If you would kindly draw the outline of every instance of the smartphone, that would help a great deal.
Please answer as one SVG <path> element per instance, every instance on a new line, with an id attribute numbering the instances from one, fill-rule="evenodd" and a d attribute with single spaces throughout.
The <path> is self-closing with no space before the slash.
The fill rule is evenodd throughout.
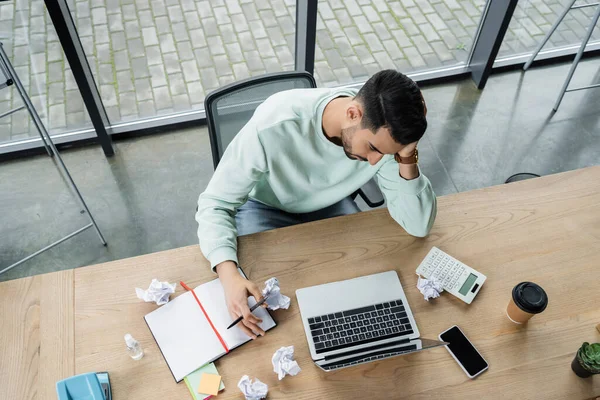
<path id="1" fill-rule="evenodd" d="M 452 356 L 458 363 L 470 379 L 474 378 L 488 369 L 488 363 L 480 354 L 459 328 L 459 327 L 455 325 L 439 335 L 439 340 L 450 343 L 445 346 Z"/>

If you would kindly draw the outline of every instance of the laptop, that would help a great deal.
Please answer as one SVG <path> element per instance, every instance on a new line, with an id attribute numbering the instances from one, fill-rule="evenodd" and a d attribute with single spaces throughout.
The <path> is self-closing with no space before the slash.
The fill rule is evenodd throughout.
<path id="1" fill-rule="evenodd" d="M 306 336 L 313 361 L 323 370 L 329 371 L 433 348 L 448 344 L 440 341 L 421 338 L 414 316 L 410 308 L 396 271 L 389 271 L 381 273 L 300 289 L 296 293 Z"/>

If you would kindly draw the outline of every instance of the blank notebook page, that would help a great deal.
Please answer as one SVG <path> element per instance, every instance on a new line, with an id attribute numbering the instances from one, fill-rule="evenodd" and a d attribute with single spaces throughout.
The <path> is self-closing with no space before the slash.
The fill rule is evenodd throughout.
<path id="1" fill-rule="evenodd" d="M 201 310 L 192 293 L 188 292 L 181 295 L 145 316 L 146 321 L 169 367 L 177 382 L 204 364 L 213 360 L 225 353 L 224 349 Z"/>
<path id="2" fill-rule="evenodd" d="M 200 286 L 193 290 L 202 304 L 216 329 L 221 335 L 230 350 L 235 348 L 251 340 L 242 330 L 235 326 L 228 330 L 227 328 L 233 321 L 229 314 L 226 304 L 224 292 L 220 280 L 216 279 Z M 253 312 L 253 314 L 264 321 L 259 326 L 266 331 L 274 327 L 276 323 L 264 308 L 260 307 Z M 248 302 L 250 307 L 257 303 L 254 297 L 249 297 Z"/>

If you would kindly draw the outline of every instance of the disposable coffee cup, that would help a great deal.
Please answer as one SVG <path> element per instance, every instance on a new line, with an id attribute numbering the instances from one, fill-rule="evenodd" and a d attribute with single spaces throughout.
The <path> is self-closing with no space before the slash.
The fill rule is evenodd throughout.
<path id="1" fill-rule="evenodd" d="M 511 301 L 508 304 L 506 312 L 509 319 L 513 322 L 519 324 L 525 323 L 536 314 L 543 312 L 546 308 L 548 303 L 548 297 L 543 288 L 536 284 L 531 282 L 521 282 L 513 288 Z"/>

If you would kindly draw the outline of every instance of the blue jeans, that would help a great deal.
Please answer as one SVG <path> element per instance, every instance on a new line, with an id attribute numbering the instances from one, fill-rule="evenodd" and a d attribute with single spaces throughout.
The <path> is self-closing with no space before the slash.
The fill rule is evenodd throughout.
<path id="1" fill-rule="evenodd" d="M 360 210 L 355 202 L 349 196 L 341 201 L 323 209 L 312 212 L 295 214 L 286 212 L 263 204 L 257 201 L 250 199 L 241 207 L 239 208 L 235 218 L 239 236 L 300 224 L 359 212 Z"/>

